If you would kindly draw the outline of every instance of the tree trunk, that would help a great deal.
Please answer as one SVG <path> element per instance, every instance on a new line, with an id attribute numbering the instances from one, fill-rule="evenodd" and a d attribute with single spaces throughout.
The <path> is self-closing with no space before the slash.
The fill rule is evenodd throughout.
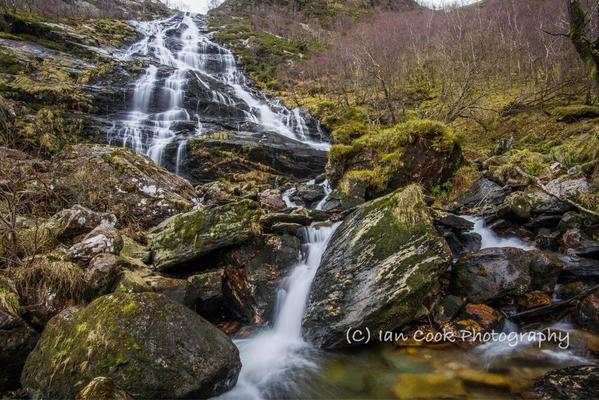
<path id="1" fill-rule="evenodd" d="M 586 13 L 580 1 L 581 0 L 566 0 L 567 4 L 568 14 L 570 22 L 570 29 L 568 35 L 580 57 L 590 70 L 591 76 L 595 83 L 595 91 L 599 97 L 599 36 L 596 38 L 590 38 L 586 36 L 587 32 L 587 27 L 589 23 Z"/>

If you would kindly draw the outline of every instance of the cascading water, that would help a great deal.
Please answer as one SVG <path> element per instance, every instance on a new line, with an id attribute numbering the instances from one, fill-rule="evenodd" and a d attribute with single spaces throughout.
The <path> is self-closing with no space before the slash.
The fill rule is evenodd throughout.
<path id="1" fill-rule="evenodd" d="M 273 327 L 260 333 L 252 338 L 236 341 L 241 356 L 242 368 L 237 385 L 233 390 L 223 395 L 221 399 L 244 399 L 286 398 L 299 391 L 293 378 L 293 373 L 303 373 L 318 368 L 310 355 L 314 351 L 310 345 L 303 340 L 301 333 L 302 321 L 311 285 L 329 241 L 339 224 L 331 226 L 314 226 L 304 229 L 305 241 L 302 260 L 293 270 L 279 290 L 278 303 Z"/>
<path id="2" fill-rule="evenodd" d="M 471 232 L 478 233 L 481 237 L 481 249 L 490 248 L 512 247 L 527 250 L 532 250 L 536 248 L 528 244 L 522 240 L 516 237 L 502 237 L 489 228 L 485 225 L 484 218 L 471 216 L 463 216 L 463 218 L 475 224 Z"/>
<path id="3" fill-rule="evenodd" d="M 147 155 L 158 164 L 165 165 L 165 150 L 172 142 L 179 142 L 175 170 L 179 173 L 179 161 L 183 158 L 187 139 L 211 130 L 232 130 L 244 125 L 252 126 L 243 128 L 267 133 L 272 132 L 321 150 L 326 150 L 331 146 L 317 137 L 322 136 L 318 123 L 311 133 L 300 109 L 290 110 L 253 88 L 230 51 L 212 41 L 205 29 L 205 17 L 185 13 L 160 21 L 135 23 L 144 38 L 129 49 L 121 58 L 125 60 L 139 59 L 150 60 L 151 64 L 137 81 L 132 94 L 131 107 L 125 118 L 116 121 L 108 136 L 109 143 L 119 143 Z M 234 116 L 236 123 L 229 122 L 229 126 L 220 126 L 218 115 L 220 109 L 224 115 Z M 193 98 L 192 86 L 208 93 L 205 98 Z M 206 110 L 213 114 L 209 119 Z"/>

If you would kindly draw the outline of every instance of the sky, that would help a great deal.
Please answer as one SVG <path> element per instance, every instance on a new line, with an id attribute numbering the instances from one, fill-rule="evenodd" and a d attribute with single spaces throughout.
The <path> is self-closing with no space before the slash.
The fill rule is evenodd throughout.
<path id="1" fill-rule="evenodd" d="M 161 0 L 171 7 L 194 12 L 204 14 L 211 8 L 218 5 L 225 0 Z M 424 5 L 442 6 L 451 5 L 457 3 L 472 3 L 479 0 L 416 0 L 420 3 Z"/>

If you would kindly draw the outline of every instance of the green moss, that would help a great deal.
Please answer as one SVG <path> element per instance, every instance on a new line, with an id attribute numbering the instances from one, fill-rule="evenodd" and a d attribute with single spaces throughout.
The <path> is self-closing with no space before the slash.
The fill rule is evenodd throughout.
<path id="1" fill-rule="evenodd" d="M 552 110 L 552 114 L 556 117 L 558 121 L 569 122 L 575 122 L 584 119 L 588 119 L 599 118 L 599 106 L 581 105 L 570 105 L 566 106 L 557 107 Z"/>
<path id="2" fill-rule="evenodd" d="M 18 294 L 8 289 L 9 288 L 0 287 L 0 310 L 7 312 L 14 315 L 19 315 L 21 310 L 20 299 Z"/>

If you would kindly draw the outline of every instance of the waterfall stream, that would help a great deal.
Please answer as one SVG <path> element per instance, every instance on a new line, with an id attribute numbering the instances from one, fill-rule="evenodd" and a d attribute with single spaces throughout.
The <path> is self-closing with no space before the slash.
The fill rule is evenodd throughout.
<path id="1" fill-rule="evenodd" d="M 326 150 L 331 146 L 318 138 L 322 134 L 318 125 L 315 132 L 311 132 L 304 115 L 299 109 L 291 110 L 253 87 L 231 52 L 213 41 L 205 26 L 207 19 L 203 16 L 183 13 L 162 21 L 136 22 L 136 26 L 143 35 L 143 39 L 132 46 L 120 58 L 124 60 L 143 60 L 151 63 L 135 84 L 129 110 L 123 119 L 115 121 L 108 135 L 108 143 L 124 145 L 149 156 L 156 164 L 165 165 L 165 150 L 172 142 L 178 142 L 175 172 L 180 173 L 179 164 L 186 150 L 186 142 L 189 138 L 209 131 L 230 130 L 245 125 L 244 129 L 281 135 L 319 150 Z M 219 119 L 224 120 L 228 117 L 233 120 L 228 126 L 219 126 Z"/>
<path id="2" fill-rule="evenodd" d="M 223 395 L 221 399 L 244 399 L 287 398 L 300 391 L 293 376 L 317 369 L 318 365 L 313 361 L 312 354 L 315 350 L 302 338 L 301 331 L 302 321 L 311 285 L 329 241 L 340 223 L 329 226 L 313 226 L 304 229 L 305 242 L 302 253 L 302 260 L 296 265 L 279 290 L 276 314 L 272 328 L 263 331 L 251 338 L 236 341 L 241 356 L 242 368 L 237 385 L 233 390 Z"/>

